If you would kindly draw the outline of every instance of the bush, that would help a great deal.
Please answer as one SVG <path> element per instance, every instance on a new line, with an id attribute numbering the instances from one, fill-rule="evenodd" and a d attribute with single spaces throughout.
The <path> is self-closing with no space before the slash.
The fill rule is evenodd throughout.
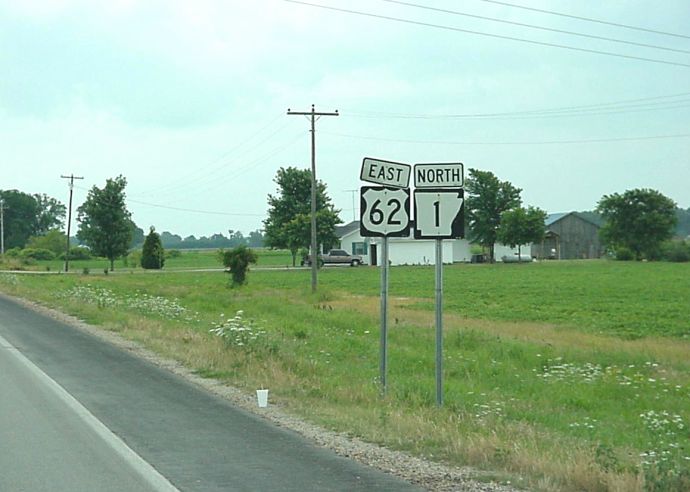
<path id="1" fill-rule="evenodd" d="M 21 259 L 26 260 L 30 259 L 35 260 L 54 260 L 56 256 L 55 253 L 47 249 L 41 248 L 26 248 L 21 251 L 19 255 Z"/>
<path id="2" fill-rule="evenodd" d="M 165 257 L 169 259 L 170 258 L 178 258 L 182 256 L 182 252 L 180 250 L 174 249 L 170 249 L 172 250 L 166 250 L 165 253 Z"/>
<path id="3" fill-rule="evenodd" d="M 682 240 L 677 240 L 675 241 L 668 241 L 663 244 L 661 250 L 661 256 L 663 260 L 674 262 L 686 262 L 690 261 L 690 244 Z"/>
<path id="4" fill-rule="evenodd" d="M 248 248 L 244 245 L 241 245 L 231 250 L 219 250 L 219 256 L 223 265 L 227 268 L 232 275 L 232 287 L 244 285 L 246 282 L 246 274 L 250 264 L 255 264 L 257 261 L 257 255 L 252 249 Z"/>
<path id="5" fill-rule="evenodd" d="M 13 258 L 19 258 L 21 254 L 22 249 L 18 247 L 14 247 L 5 251 L 5 255 L 8 257 Z"/>
<path id="6" fill-rule="evenodd" d="M 140 266 L 141 260 L 141 250 L 132 250 L 128 255 L 123 258 L 123 263 L 125 267 L 130 266 L 128 267 L 135 268 Z"/>
<path id="7" fill-rule="evenodd" d="M 66 235 L 58 229 L 53 229 L 44 234 L 30 237 L 27 242 L 26 247 L 33 249 L 46 249 L 52 251 L 56 256 L 64 254 L 67 240 Z"/>
<path id="8" fill-rule="evenodd" d="M 160 236 L 155 231 L 154 227 L 151 227 L 148 235 L 147 235 L 143 245 L 141 256 L 141 266 L 145 269 L 162 269 L 165 261 L 165 255 Z"/>
<path id="9" fill-rule="evenodd" d="M 634 253 L 628 248 L 622 246 L 615 248 L 615 256 L 616 260 L 625 261 L 630 261 L 635 259 Z"/>
<path id="10" fill-rule="evenodd" d="M 70 248 L 69 255 L 69 261 L 76 260 L 90 260 L 92 257 L 91 250 L 88 248 L 80 246 Z M 64 252 L 59 258 L 64 260 Z"/>

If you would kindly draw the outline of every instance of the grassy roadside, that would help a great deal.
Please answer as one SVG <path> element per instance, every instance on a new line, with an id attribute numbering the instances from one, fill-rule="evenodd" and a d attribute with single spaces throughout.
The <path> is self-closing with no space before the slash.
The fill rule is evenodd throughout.
<path id="1" fill-rule="evenodd" d="M 378 270 L 371 268 L 338 268 L 321 270 L 319 295 L 310 295 L 308 271 L 254 271 L 246 289 L 228 289 L 226 276 L 214 273 L 104 276 L 58 275 L 37 277 L 0 274 L 0 291 L 41 300 L 136 341 L 166 356 L 178 359 L 199 373 L 250 390 L 263 385 L 271 389 L 271 397 L 312 421 L 392 447 L 454 464 L 465 464 L 510 475 L 513 482 L 544 490 L 689 490 L 690 468 L 688 437 L 690 382 L 690 321 L 690 268 L 686 265 L 655 263 L 559 262 L 535 265 L 448 266 L 445 272 L 445 408 L 434 407 L 433 268 L 403 267 L 392 269 L 389 393 L 382 401 L 378 389 Z M 251 331 L 241 347 L 208 333 L 214 324 L 233 317 L 240 309 L 244 313 L 234 322 Z"/>

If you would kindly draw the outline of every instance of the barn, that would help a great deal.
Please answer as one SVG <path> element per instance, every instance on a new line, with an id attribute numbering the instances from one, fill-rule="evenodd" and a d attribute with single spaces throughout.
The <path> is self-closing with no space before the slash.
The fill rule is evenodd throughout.
<path id="1" fill-rule="evenodd" d="M 599 230 L 602 222 L 597 221 L 594 217 L 576 212 L 549 214 L 545 221 L 546 235 L 541 244 L 533 244 L 531 252 L 533 257 L 540 259 L 585 259 L 600 258 L 603 254 L 603 247 L 599 237 Z"/>

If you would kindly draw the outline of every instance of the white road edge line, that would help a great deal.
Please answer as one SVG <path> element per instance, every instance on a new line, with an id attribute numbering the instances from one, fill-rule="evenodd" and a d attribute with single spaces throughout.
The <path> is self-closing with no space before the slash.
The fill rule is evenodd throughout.
<path id="1" fill-rule="evenodd" d="M 177 488 L 173 485 L 151 465 L 135 452 L 77 400 L 62 387 L 27 358 L 15 347 L 0 335 L 0 346 L 17 359 L 35 376 L 44 384 L 61 400 L 89 427 L 150 485 L 156 490 L 162 492 L 180 492 Z"/>

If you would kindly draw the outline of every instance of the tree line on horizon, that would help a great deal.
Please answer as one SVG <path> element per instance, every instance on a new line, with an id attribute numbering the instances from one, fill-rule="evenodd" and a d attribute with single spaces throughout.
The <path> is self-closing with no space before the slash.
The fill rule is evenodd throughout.
<path id="1" fill-rule="evenodd" d="M 169 249 L 209 249 L 232 248 L 243 245 L 253 248 L 259 248 L 264 246 L 264 237 L 261 230 L 251 231 L 247 237 L 241 231 L 229 229 L 227 236 L 221 233 L 214 234 L 210 236 L 203 236 L 197 237 L 190 235 L 183 238 L 179 235 L 166 231 L 160 233 L 160 239 L 164 248 Z M 133 236 L 131 248 L 138 248 L 142 246 L 145 240 L 145 231 L 137 226 Z"/>
<path id="2" fill-rule="evenodd" d="M 690 208 L 682 210 L 670 199 L 655 190 L 638 189 L 603 196 L 595 210 L 580 213 L 602 225 L 601 236 L 609 251 L 621 257 L 628 255 L 635 259 L 658 259 L 663 257 L 662 243 L 676 236 L 690 255 L 690 246 L 681 241 L 690 236 Z M 251 231 L 247 237 L 240 231 L 230 229 L 227 236 L 220 232 L 209 237 L 181 236 L 166 231 L 158 235 L 152 225 L 149 233 L 162 249 L 219 249 L 243 247 L 255 248 L 264 246 L 292 251 L 294 265 L 298 253 L 309 249 L 311 229 L 310 217 L 311 171 L 289 167 L 278 169 L 274 181 L 277 185 L 276 195 L 268 195 L 268 211 L 263 230 Z M 468 239 L 483 246 L 493 259 L 493 245 L 498 241 L 513 247 L 541 240 L 546 212 L 534 207 L 522 207 L 521 190 L 508 181 L 501 181 L 492 172 L 470 169 L 465 188 Z M 94 185 L 89 191 L 85 201 L 76 211 L 78 228 L 69 259 L 76 259 L 91 254 L 109 259 L 113 268 L 114 260 L 142 247 L 148 237 L 132 220 L 125 201 L 126 178 L 120 176 L 108 180 L 102 189 Z M 4 211 L 3 224 L 6 251 L 16 253 L 29 249 L 36 259 L 44 259 L 38 253 L 64 257 L 66 237 L 62 231 L 67 209 L 61 202 L 44 194 L 31 195 L 17 190 L 0 190 Z M 323 182 L 317 180 L 317 236 L 320 247 L 327 249 L 338 244 L 335 228 L 341 221 Z"/>

